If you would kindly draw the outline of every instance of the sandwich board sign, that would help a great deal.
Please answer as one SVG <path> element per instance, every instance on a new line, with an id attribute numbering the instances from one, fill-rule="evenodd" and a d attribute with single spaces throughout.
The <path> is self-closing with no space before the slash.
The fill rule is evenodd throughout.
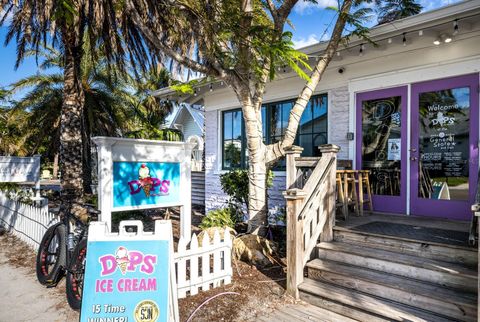
<path id="1" fill-rule="evenodd" d="M 98 146 L 98 198 L 101 215 L 100 220 L 106 222 L 110 230 L 112 212 L 135 210 L 154 208 L 180 206 L 180 236 L 189 241 L 191 237 L 191 153 L 194 143 L 133 139 L 109 137 L 94 137 L 93 142 Z"/>
<path id="2" fill-rule="evenodd" d="M 155 221 L 155 232 L 144 232 L 142 222 L 135 220 L 120 222 L 119 233 L 110 233 L 105 222 L 92 222 L 89 228 L 80 322 L 101 322 L 105 321 L 124 322 L 162 322 L 179 321 L 178 313 L 177 292 L 173 254 L 172 226 L 170 221 Z M 127 232 L 127 227 L 131 229 L 136 228 L 136 232 Z"/>

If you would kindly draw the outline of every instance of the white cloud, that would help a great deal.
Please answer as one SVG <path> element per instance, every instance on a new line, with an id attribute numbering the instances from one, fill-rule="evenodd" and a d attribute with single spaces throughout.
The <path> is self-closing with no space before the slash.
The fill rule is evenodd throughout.
<path id="1" fill-rule="evenodd" d="M 301 0 L 295 5 L 294 10 L 297 13 L 301 15 L 306 15 L 311 14 L 314 10 L 323 9 L 327 7 L 337 7 L 339 3 L 335 0 L 317 0 L 317 4 L 307 1 Z"/>
<path id="2" fill-rule="evenodd" d="M 437 8 L 442 7 L 456 3 L 462 1 L 460 0 L 422 0 L 418 2 L 423 6 L 422 12 L 423 10 L 423 12 L 432 10 Z"/>
<path id="3" fill-rule="evenodd" d="M 321 41 L 325 41 L 329 39 L 330 37 L 329 35 L 325 34 L 320 38 L 321 37 L 315 34 L 311 34 L 307 36 L 309 37 L 297 37 L 299 38 L 294 37 L 293 40 L 294 45 L 296 49 L 306 47 L 312 45 L 317 44 Z"/>

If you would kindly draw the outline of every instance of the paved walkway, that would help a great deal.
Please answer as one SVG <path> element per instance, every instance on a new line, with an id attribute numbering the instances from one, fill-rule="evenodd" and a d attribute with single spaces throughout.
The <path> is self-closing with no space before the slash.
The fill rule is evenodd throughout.
<path id="1" fill-rule="evenodd" d="M 56 288 L 47 289 L 36 281 L 35 274 L 31 268 L 17 267 L 10 263 L 5 250 L 13 245 L 9 245 L 6 238 L 3 235 L 0 239 L 0 321 L 11 322 L 22 322 L 26 321 L 45 322 L 78 321 L 78 313 L 69 309 L 66 301 L 63 283 Z"/>

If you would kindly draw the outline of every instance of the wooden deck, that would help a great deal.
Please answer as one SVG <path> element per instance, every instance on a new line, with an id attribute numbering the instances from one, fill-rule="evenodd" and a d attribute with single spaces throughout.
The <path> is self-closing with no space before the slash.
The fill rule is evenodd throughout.
<path id="1" fill-rule="evenodd" d="M 304 303 L 299 304 L 293 304 L 287 305 L 276 311 L 269 316 L 257 317 L 254 321 L 271 322 L 333 322 L 350 322 L 357 321 L 319 307 Z"/>
<path id="2" fill-rule="evenodd" d="M 335 225 L 340 227 L 351 228 L 377 221 L 380 221 L 425 227 L 450 230 L 468 232 L 470 227 L 470 222 L 449 220 L 446 219 L 427 217 L 412 216 L 396 214 L 386 214 L 374 213 L 370 214 L 365 211 L 364 216 L 360 217 L 352 215 L 349 216 L 347 221 L 344 220 L 338 215 Z"/>

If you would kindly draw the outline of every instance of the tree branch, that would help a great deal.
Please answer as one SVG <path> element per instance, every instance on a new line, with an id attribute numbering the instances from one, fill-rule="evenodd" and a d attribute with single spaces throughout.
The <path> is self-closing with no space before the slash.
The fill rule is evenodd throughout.
<path id="1" fill-rule="evenodd" d="M 298 128 L 301 116 L 316 87 L 320 81 L 328 65 L 332 59 L 339 45 L 349 12 L 352 5 L 352 0 L 345 0 L 342 6 L 331 37 L 323 56 L 318 62 L 314 68 L 309 81 L 305 85 L 298 97 L 293 108 L 291 110 L 287 127 L 284 138 L 279 142 L 267 146 L 267 162 L 270 164 L 285 154 L 285 149 L 293 145 Z"/>

